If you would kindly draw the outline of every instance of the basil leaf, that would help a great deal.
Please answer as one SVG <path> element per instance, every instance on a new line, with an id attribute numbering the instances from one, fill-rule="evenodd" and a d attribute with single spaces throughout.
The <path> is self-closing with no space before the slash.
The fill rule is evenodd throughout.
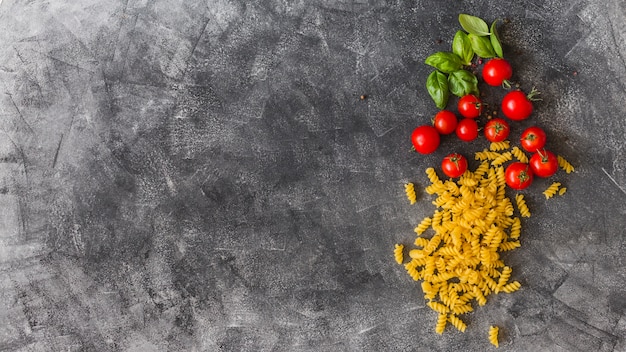
<path id="1" fill-rule="evenodd" d="M 457 70 L 462 67 L 461 59 L 455 54 L 451 52 L 438 52 L 433 54 L 426 58 L 425 63 L 436 68 L 440 71 L 445 73 L 449 73 Z"/>
<path id="2" fill-rule="evenodd" d="M 468 36 L 470 40 L 473 49 L 475 53 L 479 56 L 483 58 L 490 58 L 495 57 L 495 53 L 489 38 L 481 36 L 474 35 L 470 33 Z"/>
<path id="3" fill-rule="evenodd" d="M 476 76 L 470 72 L 466 70 L 459 70 L 449 74 L 448 78 L 449 88 L 450 92 L 456 96 L 461 97 L 465 95 L 472 94 L 479 95 L 478 86 L 478 80 Z"/>
<path id="4" fill-rule="evenodd" d="M 446 107 L 449 97 L 449 89 L 448 82 L 447 78 L 445 74 L 439 71 L 435 70 L 428 77 L 426 83 L 426 87 L 431 97 L 439 109 L 443 109 Z"/>
<path id="5" fill-rule="evenodd" d="M 503 52 L 502 47 L 500 43 L 499 36 L 497 31 L 496 24 L 498 20 L 497 19 L 492 23 L 491 28 L 490 41 L 496 55 L 501 58 L 503 57 Z"/>
<path id="6" fill-rule="evenodd" d="M 452 44 L 452 49 L 453 53 L 460 57 L 463 65 L 470 65 L 472 60 L 474 56 L 474 52 L 472 48 L 471 43 L 466 33 L 458 30 L 455 35 Z"/>
<path id="7" fill-rule="evenodd" d="M 466 14 L 459 14 L 459 22 L 463 29 L 469 33 L 480 36 L 486 36 L 490 34 L 489 29 L 487 23 L 483 20 L 477 17 Z"/>

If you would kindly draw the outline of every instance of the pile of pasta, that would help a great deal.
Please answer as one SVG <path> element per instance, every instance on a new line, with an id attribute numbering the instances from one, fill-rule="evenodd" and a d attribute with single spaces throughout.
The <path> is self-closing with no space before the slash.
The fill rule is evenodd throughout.
<path id="1" fill-rule="evenodd" d="M 520 247 L 521 216 L 531 216 L 521 193 L 512 201 L 505 193 L 506 188 L 504 168 L 500 162 L 502 154 L 486 157 L 478 152 L 475 157 L 482 163 L 473 171 L 467 170 L 457 181 L 440 179 L 433 168 L 425 169 L 431 184 L 424 189 L 426 193 L 437 196 L 432 202 L 437 208 L 432 215 L 423 219 L 415 229 L 417 236 L 414 249 L 408 251 L 410 260 L 404 264 L 404 245 L 396 245 L 394 252 L 395 260 L 406 268 L 407 273 L 416 281 L 422 280 L 421 286 L 428 306 L 439 315 L 434 331 L 442 335 L 448 323 L 464 333 L 466 325 L 459 316 L 473 311 L 473 302 L 480 306 L 485 305 L 489 294 L 510 293 L 520 289 L 519 281 L 509 281 L 513 270 L 503 262 L 501 253 Z"/>

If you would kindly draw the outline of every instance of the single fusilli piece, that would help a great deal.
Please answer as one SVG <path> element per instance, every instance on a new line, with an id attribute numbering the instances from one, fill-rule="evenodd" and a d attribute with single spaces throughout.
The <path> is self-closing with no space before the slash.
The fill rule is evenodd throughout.
<path id="1" fill-rule="evenodd" d="M 482 150 L 484 151 L 475 152 L 475 159 L 478 160 L 482 161 L 487 160 L 493 160 L 499 157 L 502 154 L 486 149 Z"/>
<path id="2" fill-rule="evenodd" d="M 558 190 L 561 185 L 561 183 L 557 182 L 553 182 L 543 193 L 547 200 L 548 199 L 552 197 L 556 194 Z"/>
<path id="3" fill-rule="evenodd" d="M 448 318 L 448 321 L 456 328 L 460 331 L 464 333 L 467 327 L 465 323 L 459 319 L 456 315 L 450 314 Z"/>
<path id="4" fill-rule="evenodd" d="M 494 345 L 497 349 L 499 347 L 498 336 L 499 328 L 496 326 L 490 326 L 488 334 L 489 339 L 490 343 Z"/>
<path id="5" fill-rule="evenodd" d="M 508 151 L 501 154 L 492 161 L 491 164 L 495 166 L 500 165 L 501 165 L 507 161 L 508 161 L 512 160 L 512 156 L 511 152 Z"/>
<path id="6" fill-rule="evenodd" d="M 518 193 L 515 197 L 516 203 L 521 216 L 524 217 L 529 217 L 532 215 L 531 214 L 525 200 L 523 195 Z"/>
<path id="7" fill-rule="evenodd" d="M 499 142 L 492 142 L 490 145 L 489 149 L 492 151 L 500 151 L 505 150 L 510 148 L 510 142 L 507 140 Z"/>
<path id="8" fill-rule="evenodd" d="M 557 161 L 560 167 L 568 174 L 574 171 L 574 167 L 563 157 L 559 155 L 557 155 Z"/>
<path id="9" fill-rule="evenodd" d="M 528 163 L 529 161 L 528 157 L 527 156 L 521 149 L 516 146 L 512 148 L 511 152 L 514 157 L 519 161 L 524 163 Z"/>
<path id="10" fill-rule="evenodd" d="M 403 252 L 404 246 L 405 245 L 399 244 L 395 244 L 394 253 L 394 257 L 396 261 L 398 264 L 402 264 L 404 260 Z"/>
<path id="11" fill-rule="evenodd" d="M 514 281 L 505 285 L 501 288 L 501 291 L 507 293 L 511 293 L 517 291 L 521 286 L 521 285 L 518 281 Z"/>
<path id="12" fill-rule="evenodd" d="M 561 187 L 558 192 L 559 195 L 564 195 L 566 193 L 567 189 L 566 187 Z"/>
<path id="13" fill-rule="evenodd" d="M 414 230 L 418 235 L 420 235 L 428 229 L 432 222 L 432 218 L 426 216 Z"/>
<path id="14" fill-rule="evenodd" d="M 425 171 L 431 183 L 434 184 L 441 182 L 441 181 L 436 173 L 435 169 L 431 167 L 429 169 L 428 167 Z"/>
<path id="15" fill-rule="evenodd" d="M 444 331 L 446 326 L 447 320 L 447 314 L 443 313 L 438 314 L 438 318 L 435 330 L 437 334 L 443 334 Z"/>
<path id="16" fill-rule="evenodd" d="M 409 183 L 405 184 L 405 192 L 410 202 L 410 204 L 415 204 L 417 198 L 415 190 L 414 185 L 413 183 Z"/>

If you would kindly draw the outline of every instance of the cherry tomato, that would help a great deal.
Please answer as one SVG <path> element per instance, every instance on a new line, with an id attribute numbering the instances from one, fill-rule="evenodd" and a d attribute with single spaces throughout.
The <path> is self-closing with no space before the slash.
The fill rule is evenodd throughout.
<path id="1" fill-rule="evenodd" d="M 411 139 L 414 147 L 416 151 L 422 154 L 428 154 L 434 152 L 438 147 L 440 143 L 440 136 L 436 129 L 432 126 L 428 125 L 424 125 L 416 128 L 412 133 Z"/>
<path id="2" fill-rule="evenodd" d="M 495 58 L 488 61 L 484 66 L 482 72 L 482 76 L 484 80 L 488 85 L 493 86 L 499 86 L 506 85 L 510 88 L 510 84 L 508 82 L 512 75 L 512 68 L 508 61 L 504 59 L 500 58 Z"/>
<path id="3" fill-rule="evenodd" d="M 545 178 L 549 177 L 553 175 L 557 172 L 559 166 L 557 158 L 552 152 L 543 149 L 538 151 L 531 157 L 529 162 L 532 169 L 534 175 Z"/>
<path id="4" fill-rule="evenodd" d="M 526 119 L 530 116 L 533 111 L 533 101 L 539 100 L 533 97 L 539 93 L 534 89 L 527 95 L 519 90 L 512 91 L 506 94 L 503 99 L 501 105 L 502 110 L 505 116 L 512 120 L 518 121 Z"/>
<path id="5" fill-rule="evenodd" d="M 444 173 L 449 177 L 454 178 L 461 176 L 468 168 L 468 164 L 467 159 L 462 155 L 457 153 L 453 153 L 448 155 L 443 159 L 442 164 L 442 169 Z"/>
<path id="6" fill-rule="evenodd" d="M 458 110 L 461 115 L 466 118 L 475 118 L 479 117 L 482 112 L 483 105 L 480 99 L 474 95 L 470 94 L 464 96 L 459 99 L 458 106 Z"/>
<path id="7" fill-rule="evenodd" d="M 522 132 L 520 140 L 522 148 L 528 152 L 534 153 L 539 149 L 543 148 L 546 142 L 547 137 L 545 133 L 541 127 L 533 126 L 528 128 Z"/>
<path id="8" fill-rule="evenodd" d="M 505 173 L 505 180 L 507 185 L 512 188 L 517 190 L 521 190 L 527 188 L 532 183 L 533 179 L 533 173 L 531 168 L 529 164 L 520 162 L 513 162 L 506 168 Z"/>
<path id="9" fill-rule="evenodd" d="M 456 115 L 452 112 L 447 110 L 440 110 L 435 116 L 433 121 L 435 129 L 441 134 L 447 135 L 453 133 L 457 125 L 457 119 Z"/>
<path id="10" fill-rule="evenodd" d="M 500 142 L 505 140 L 508 138 L 510 131 L 510 127 L 508 123 L 503 119 L 499 118 L 495 118 L 488 121 L 485 125 L 484 134 L 487 140 L 491 142 Z"/>
<path id="11" fill-rule="evenodd" d="M 477 138 L 478 134 L 478 125 L 475 119 L 469 118 L 465 118 L 458 122 L 456 129 L 456 134 L 460 140 L 468 142 L 472 141 Z"/>

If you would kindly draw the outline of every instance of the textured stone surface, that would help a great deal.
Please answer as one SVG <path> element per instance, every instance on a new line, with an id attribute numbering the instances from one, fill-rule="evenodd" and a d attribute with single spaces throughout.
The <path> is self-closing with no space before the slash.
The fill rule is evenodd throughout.
<path id="1" fill-rule="evenodd" d="M 136 0 L 26 1 L 2 0 L 0 6 L 0 240 L 0 351 L 483 351 L 491 348 L 486 338 L 489 325 L 501 326 L 501 351 L 626 351 L 626 152 L 626 5 L 622 0 L 533 1 L 331 1 L 225 0 L 173 2 Z M 413 226 L 434 210 L 429 197 L 421 192 L 417 205 L 408 205 L 402 184 L 411 180 L 420 189 L 428 183 L 423 170 L 454 150 L 470 154 L 487 144 L 482 140 L 466 144 L 447 137 L 438 152 L 424 157 L 410 151 L 409 136 L 414 127 L 428 122 L 436 111 L 423 86 L 430 69 L 422 62 L 431 52 L 449 49 L 459 13 L 470 13 L 486 19 L 508 18 L 500 27 L 505 53 L 515 68 L 514 78 L 526 91 L 535 86 L 543 93 L 532 118 L 514 126 L 513 135 L 534 123 L 547 129 L 550 149 L 574 163 L 577 172 L 537 182 L 525 193 L 533 216 L 523 221 L 522 246 L 505 257 L 523 288 L 514 294 L 491 296 L 488 304 L 463 317 L 469 326 L 465 334 L 450 329 L 442 337 L 433 332 L 436 316 L 425 304 L 420 289 L 392 259 L 393 243 L 413 243 Z M 568 187 L 566 195 L 546 201 L 541 193 L 553 179 Z M 483 87 L 494 105 L 504 91 Z"/>

